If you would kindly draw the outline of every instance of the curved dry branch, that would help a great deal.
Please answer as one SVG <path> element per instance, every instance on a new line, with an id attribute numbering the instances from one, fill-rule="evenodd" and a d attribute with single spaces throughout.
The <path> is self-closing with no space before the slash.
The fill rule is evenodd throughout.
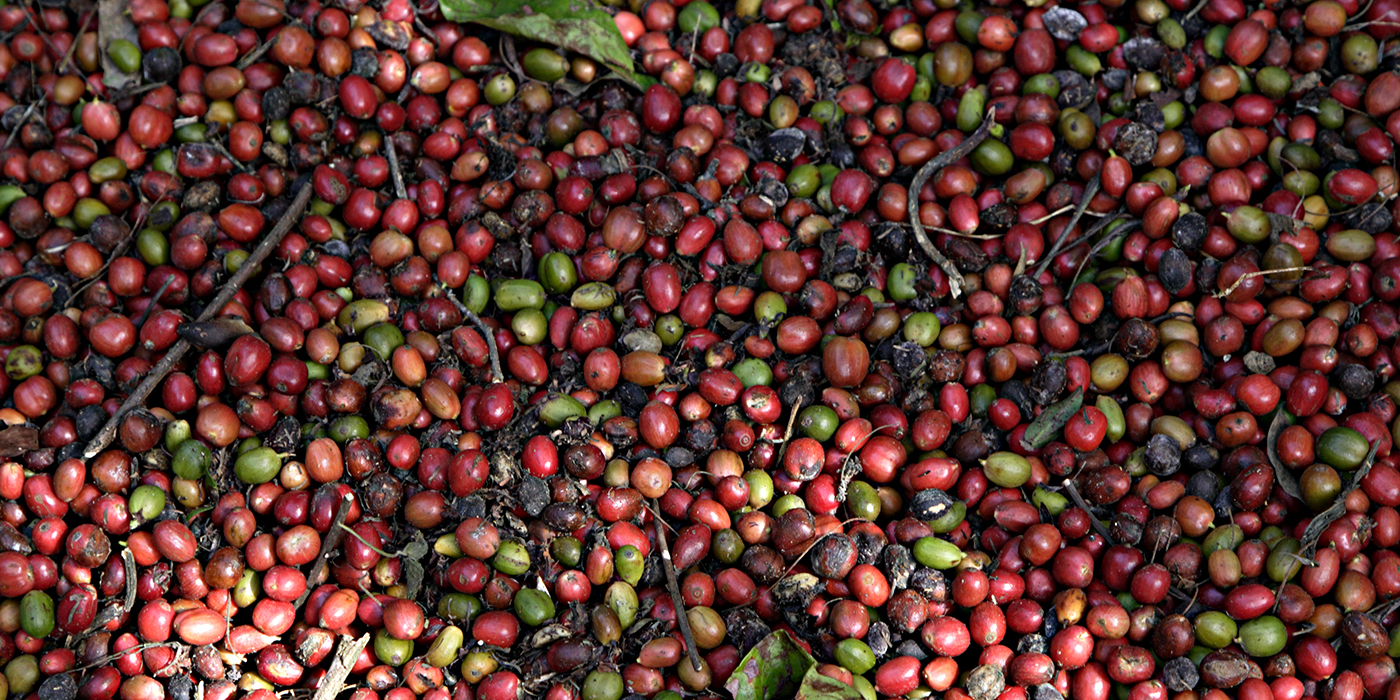
<path id="1" fill-rule="evenodd" d="M 995 106 L 988 111 L 980 126 L 959 144 L 935 157 L 923 165 L 912 180 L 908 192 L 908 212 L 916 240 L 924 251 L 948 276 L 951 295 L 955 298 L 959 297 L 966 285 L 966 281 L 953 263 L 940 251 L 936 248 L 928 236 L 919 216 L 919 193 L 929 178 L 939 170 L 968 155 L 988 136 L 995 121 Z"/>

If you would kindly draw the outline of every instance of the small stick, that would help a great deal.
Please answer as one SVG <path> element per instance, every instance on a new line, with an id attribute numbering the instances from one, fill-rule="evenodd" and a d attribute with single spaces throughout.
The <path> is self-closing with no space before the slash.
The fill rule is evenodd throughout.
<path id="1" fill-rule="evenodd" d="M 1273 274 L 1278 274 L 1294 272 L 1310 272 L 1314 269 L 1310 266 L 1299 266 L 1286 268 L 1267 270 L 1262 270 L 1246 273 L 1242 275 L 1226 290 L 1215 295 L 1216 298 L 1223 298 L 1227 297 L 1237 289 L 1242 283 L 1251 278 Z"/>
<path id="2" fill-rule="evenodd" d="M 296 608 L 300 609 L 311 592 L 315 588 L 325 581 L 328 574 L 329 561 L 337 553 L 347 528 L 342 527 L 349 511 L 354 497 L 352 493 L 345 493 L 341 500 L 340 505 L 332 526 L 328 531 L 323 541 L 322 546 L 312 570 L 307 579 L 307 586 L 303 593 L 296 602 Z"/>
<path id="3" fill-rule="evenodd" d="M 348 637 L 342 638 L 333 661 L 312 697 L 312 700 L 334 700 L 344 687 L 344 682 L 353 666 L 369 643 L 371 636 L 367 633 L 354 640 Z"/>
<path id="4" fill-rule="evenodd" d="M 1024 274 L 1028 264 L 1028 251 L 1026 247 L 1022 247 L 1017 264 L 1013 271 L 1013 279 Z"/>
<path id="5" fill-rule="evenodd" d="M 950 236 L 978 240 L 993 240 L 1001 238 L 1005 235 L 1004 233 L 998 234 L 987 234 L 967 233 L 951 229 L 939 227 L 927 227 L 927 229 L 939 233 L 945 234 Z"/>
<path id="6" fill-rule="evenodd" d="M 1065 488 L 1071 499 L 1076 505 L 1088 513 L 1093 527 L 1111 546 L 1116 543 L 1106 527 L 1099 520 L 1078 492 L 1076 487 L 1072 481 L 1065 481 Z"/>
<path id="7" fill-rule="evenodd" d="M 157 306 L 160 299 L 175 279 L 175 275 L 168 275 L 155 294 L 151 297 L 151 301 L 143 312 L 141 316 L 135 324 L 135 327 L 139 330 L 149 318 Z"/>
<path id="8" fill-rule="evenodd" d="M 43 101 L 42 97 L 28 106 L 13 130 L 8 136 L 3 147 L 7 150 L 12 144 L 22 126 L 29 120 L 32 115 L 34 110 Z"/>
<path id="9" fill-rule="evenodd" d="M 1089 251 L 1078 267 L 1073 277 L 1070 278 L 1071 281 L 1078 279 L 1088 261 L 1107 247 L 1116 239 L 1140 227 L 1141 221 L 1134 221 L 1121 226 L 1098 241 Z M 1115 220 L 1110 218 L 1106 218 L 1102 221 L 1110 221 Z"/>
<path id="10" fill-rule="evenodd" d="M 34 21 L 34 29 L 49 50 L 56 54 L 58 53 L 57 48 L 52 42 L 48 33 L 44 31 L 39 27 L 32 9 L 26 7 L 30 15 L 31 21 Z M 87 74 L 79 67 L 73 64 L 72 69 L 78 76 L 86 80 Z M 74 35 L 73 42 L 70 46 L 70 50 L 77 45 L 78 41 Z M 62 65 L 62 61 L 57 66 L 60 70 Z M 65 54 L 65 61 L 67 55 Z"/>
<path id="11" fill-rule="evenodd" d="M 77 40 L 87 29 L 93 17 L 97 13 L 88 13 L 84 20 L 83 26 L 80 29 L 63 58 L 57 65 L 57 70 L 62 70 L 65 65 L 71 63 L 72 56 L 79 43 Z"/>
<path id="12" fill-rule="evenodd" d="M 1034 225 L 1039 225 L 1055 217 L 1073 210 L 1075 205 L 1066 205 L 1058 209 L 1043 216 L 1028 222 Z"/>
<path id="13" fill-rule="evenodd" d="M 475 312 L 463 307 L 462 312 L 478 329 L 483 335 L 488 348 L 494 382 L 500 382 L 505 379 L 501 369 L 498 351 L 493 334 L 490 329 Z"/>
<path id="14" fill-rule="evenodd" d="M 109 268 L 113 260 L 123 255 L 133 242 L 138 232 L 143 226 L 150 208 L 145 208 L 138 217 L 135 225 L 130 228 L 127 234 L 110 253 L 101 268 L 77 289 L 73 293 L 65 309 L 70 308 L 76 303 L 80 295 L 95 283 L 103 279 L 102 273 Z M 165 185 L 157 201 L 164 198 L 169 192 L 171 185 Z M 141 201 L 145 201 L 144 194 Z"/>
<path id="15" fill-rule="evenodd" d="M 129 649 L 102 657 L 89 664 L 73 669 L 75 671 L 83 671 L 101 666 L 104 666 L 128 654 L 138 654 L 143 650 L 151 648 L 171 646 L 173 642 L 150 642 L 139 644 Z"/>
<path id="16" fill-rule="evenodd" d="M 926 232 L 919 215 L 919 193 L 926 182 L 936 171 L 970 154 L 989 134 L 992 126 L 995 122 L 995 106 L 988 111 L 982 123 L 976 130 L 960 143 L 930 160 L 921 167 L 911 182 L 909 189 L 908 212 L 916 239 L 922 249 L 948 276 L 951 295 L 955 298 L 959 297 L 966 286 L 966 281 L 957 268 L 946 256 L 933 245 Z"/>
<path id="17" fill-rule="evenodd" d="M 386 135 L 384 139 L 384 143 L 396 192 L 399 199 L 407 199 L 406 189 L 402 177 L 399 162 L 393 140 L 392 135 Z"/>
<path id="18" fill-rule="evenodd" d="M 305 183 L 286 212 L 234 275 L 226 282 L 221 290 L 196 320 L 200 322 L 208 321 L 217 316 L 239 290 L 246 284 L 260 264 L 268 257 L 296 222 L 310 201 L 313 191 L 310 183 Z M 112 441 L 125 415 L 142 404 L 156 387 L 191 348 L 189 341 L 181 339 L 162 358 L 93 439 L 84 452 L 85 459 L 91 459 L 104 450 Z"/>
<path id="19" fill-rule="evenodd" d="M 210 140 L 208 143 L 222 155 L 226 157 L 241 173 L 250 173 L 253 171 L 239 159 L 231 154 L 224 145 L 217 140 Z"/>
<path id="20" fill-rule="evenodd" d="M 790 410 L 790 413 L 783 439 L 783 443 L 774 463 L 781 464 L 792 435 L 793 429 L 797 415 L 802 406 L 802 401 L 800 397 Z"/>
<path id="21" fill-rule="evenodd" d="M 1101 173 L 1096 173 L 1086 186 L 1079 203 L 1072 217 L 1063 229 L 1060 236 L 1050 250 L 1041 261 L 1033 276 L 1038 278 L 1045 272 L 1049 265 L 1065 248 L 1069 242 L 1070 234 L 1075 226 L 1082 217 L 1089 203 L 1101 188 Z"/>
<path id="22" fill-rule="evenodd" d="M 268 52 L 279 38 L 275 36 L 273 39 L 265 42 L 263 44 L 240 60 L 237 66 L 239 70 L 245 69 Z"/>
<path id="23" fill-rule="evenodd" d="M 424 23 L 420 15 L 423 10 L 410 2 L 410 10 L 413 17 L 414 26 L 418 29 L 427 40 L 435 46 L 440 46 L 440 42 L 435 32 Z"/>
<path id="24" fill-rule="evenodd" d="M 110 100 L 114 101 L 147 93 L 166 85 L 168 83 L 153 83 L 137 87 L 123 88 L 117 90 L 111 94 Z"/>
<path id="25" fill-rule="evenodd" d="M 663 569 L 666 575 L 668 588 L 675 608 L 677 620 L 681 630 L 692 667 L 697 672 L 701 670 L 702 665 L 688 620 L 671 557 L 660 517 L 653 515 L 654 529 L 661 555 Z M 659 513 L 659 504 L 655 498 L 651 500 L 653 509 Z"/>

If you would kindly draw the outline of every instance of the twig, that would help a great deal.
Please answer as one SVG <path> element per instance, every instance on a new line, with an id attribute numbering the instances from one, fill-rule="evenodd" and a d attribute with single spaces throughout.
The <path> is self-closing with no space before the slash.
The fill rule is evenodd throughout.
<path id="1" fill-rule="evenodd" d="M 1286 268 L 1256 271 L 1243 274 L 1227 289 L 1214 295 L 1217 298 L 1226 298 L 1231 294 L 1243 283 L 1248 279 L 1261 276 L 1294 272 L 1310 272 L 1314 269 L 1310 266 L 1299 266 Z"/>
<path id="2" fill-rule="evenodd" d="M 256 49 L 248 54 L 237 64 L 237 68 L 241 70 L 245 69 L 259 59 L 268 52 L 277 41 L 281 34 L 277 35 L 279 36 L 265 42 Z"/>
<path id="3" fill-rule="evenodd" d="M 115 91 L 110 94 L 109 101 L 113 102 L 130 97 L 138 96 L 150 92 L 167 85 L 167 83 L 152 83 L 136 87 L 121 88 Z"/>
<path id="4" fill-rule="evenodd" d="M 976 240 L 994 240 L 1002 238 L 1005 234 L 1004 233 L 996 234 L 985 234 L 967 233 L 951 229 L 939 227 L 927 227 L 927 230 L 951 236 Z"/>
<path id="5" fill-rule="evenodd" d="M 1037 278 L 1043 274 L 1051 263 L 1065 248 L 1068 243 L 1074 228 L 1082 217 L 1089 203 L 1101 188 L 1101 173 L 1096 173 L 1092 179 L 1087 183 L 1078 205 L 1073 215 L 1061 232 L 1060 236 L 1050 250 L 1040 262 L 1033 276 Z"/>
<path id="6" fill-rule="evenodd" d="M 334 660 L 312 696 L 312 700 L 334 700 L 344 687 L 344 682 L 361 654 L 368 645 L 371 638 L 369 634 L 365 633 L 355 640 L 345 636 L 340 642 Z"/>
<path id="7" fill-rule="evenodd" d="M 252 173 L 253 171 L 239 159 L 231 154 L 223 144 L 216 139 L 210 139 L 207 143 L 231 162 L 233 166 L 243 173 Z"/>
<path id="8" fill-rule="evenodd" d="M 796 403 L 792 406 L 783 439 L 782 445 L 775 461 L 776 464 L 781 464 L 792 435 L 793 429 L 797 415 L 801 408 L 803 403 L 800 397 Z"/>
<path id="9" fill-rule="evenodd" d="M 500 382 L 504 380 L 504 376 L 501 370 L 499 355 L 493 334 L 489 328 L 476 313 L 464 307 L 462 310 L 467 319 L 471 321 L 483 335 L 487 345 L 491 364 L 493 381 Z"/>
<path id="10" fill-rule="evenodd" d="M 1148 320 L 1149 324 L 1155 325 L 1163 321 L 1175 318 L 1189 317 L 1194 319 L 1194 314 L 1180 311 L 1176 311 L 1174 312 L 1168 312 Z"/>
<path id="11" fill-rule="evenodd" d="M 145 649 L 170 646 L 173 642 L 150 642 L 139 644 L 129 649 L 102 657 L 89 664 L 73 669 L 75 671 L 83 671 L 106 665 L 129 654 L 138 654 Z"/>
<path id="12" fill-rule="evenodd" d="M 1074 275 L 1070 278 L 1071 282 L 1078 279 L 1088 261 L 1111 244 L 1115 240 L 1140 227 L 1141 221 L 1133 221 L 1120 226 L 1094 244 L 1079 265 Z M 1114 221 L 1116 218 L 1104 218 L 1104 222 Z"/>
<path id="13" fill-rule="evenodd" d="M 71 63 L 73 54 L 79 43 L 78 38 L 82 36 L 88 28 L 92 19 L 97 14 L 94 12 L 89 12 L 85 18 L 82 26 L 72 41 L 68 50 L 56 67 L 56 70 L 62 71 L 64 66 Z M 81 68 L 78 72 L 81 73 Z"/>
<path id="14" fill-rule="evenodd" d="M 1089 515 L 1091 524 L 1098 533 L 1111 545 L 1117 544 L 1106 527 L 1102 523 L 1079 494 L 1076 487 L 1072 481 L 1066 481 L 1064 486 L 1072 501 Z"/>
<path id="15" fill-rule="evenodd" d="M 258 267 L 280 243 L 282 239 L 298 220 L 311 198 L 313 190 L 309 182 L 304 184 L 286 212 L 234 275 L 226 282 L 218 294 L 196 320 L 201 323 L 217 316 L 239 290 L 243 288 Z M 140 406 L 156 387 L 191 348 L 189 341 L 182 339 L 173 346 L 120 407 L 88 445 L 84 453 L 85 459 L 91 459 L 104 450 L 114 438 L 118 428 L 127 413 Z"/>
<path id="16" fill-rule="evenodd" d="M 1020 253 L 1017 264 L 1013 271 L 1012 278 L 1021 277 L 1024 273 L 1028 264 L 1028 247 L 1023 246 Z"/>
<path id="17" fill-rule="evenodd" d="M 1033 225 L 1039 225 L 1044 223 L 1055 217 L 1073 210 L 1075 207 L 1072 205 L 1066 205 L 1052 212 L 1050 212 L 1029 222 Z"/>
<path id="18" fill-rule="evenodd" d="M 138 330 L 142 328 L 153 312 L 159 305 L 159 300 L 168 289 L 175 279 L 175 275 L 168 275 L 156 292 L 151 298 L 142 314 L 134 325 Z"/>
<path id="19" fill-rule="evenodd" d="M 393 140 L 392 135 L 386 135 L 384 139 L 384 143 L 396 192 L 399 199 L 407 199 L 407 195 L 401 172 L 400 166 Z"/>
<path id="20" fill-rule="evenodd" d="M 109 268 L 113 261 L 124 254 L 134 241 L 137 234 L 141 229 L 152 207 L 144 207 L 138 217 L 134 226 L 131 226 L 127 234 L 107 256 L 104 264 L 77 289 L 71 295 L 65 309 L 70 308 L 77 302 L 82 293 L 97 282 L 103 279 L 103 273 Z M 167 184 L 162 189 L 157 202 L 164 198 L 170 191 L 172 184 Z M 142 202 L 147 201 L 142 193 Z"/>
<path id="21" fill-rule="evenodd" d="M 17 122 L 15 127 L 8 136 L 3 147 L 4 149 L 8 149 L 12 144 L 22 127 L 30 118 L 34 110 L 45 100 L 42 98 L 30 104 Z"/>
<path id="22" fill-rule="evenodd" d="M 1368 13 L 1370 9 L 1374 2 L 1374 0 L 1367 0 L 1367 1 L 1354 16 L 1363 17 Z"/>
<path id="23" fill-rule="evenodd" d="M 32 7 L 26 5 L 26 10 L 34 24 L 34 30 L 52 54 L 58 54 L 57 46 L 52 42 L 49 34 L 42 28 Z M 73 65 L 72 68 L 79 78 L 86 80 L 87 76 L 85 72 L 77 65 Z M 72 48 L 78 44 L 77 35 L 74 35 L 70 47 L 70 54 Z M 56 64 L 56 69 L 61 69 L 62 62 Z"/>
<path id="24" fill-rule="evenodd" d="M 667 584 L 692 667 L 697 672 L 701 670 L 702 664 L 685 611 L 684 602 L 682 598 L 667 542 L 660 518 L 654 516 L 653 521 L 655 533 L 662 560 L 662 567 L 667 577 Z M 656 498 L 651 499 L 653 509 L 657 512 L 661 511 Z"/>
<path id="25" fill-rule="evenodd" d="M 916 239 L 922 249 L 948 276 L 951 296 L 955 298 L 959 297 L 967 284 L 957 267 L 933 245 L 926 232 L 919 215 L 919 193 L 926 182 L 935 172 L 968 155 L 989 135 L 992 126 L 995 122 L 995 107 L 991 107 L 979 127 L 959 144 L 940 154 L 923 165 L 912 180 L 909 189 L 908 212 Z"/>
<path id="26" fill-rule="evenodd" d="M 329 561 L 338 551 L 346 530 L 342 527 L 350 509 L 354 497 L 352 493 L 347 492 L 342 496 L 336 516 L 331 527 L 323 540 L 321 549 L 316 558 L 316 562 L 307 578 L 307 586 L 303 593 L 296 602 L 296 608 L 300 609 L 312 590 L 325 581 L 328 573 Z"/>

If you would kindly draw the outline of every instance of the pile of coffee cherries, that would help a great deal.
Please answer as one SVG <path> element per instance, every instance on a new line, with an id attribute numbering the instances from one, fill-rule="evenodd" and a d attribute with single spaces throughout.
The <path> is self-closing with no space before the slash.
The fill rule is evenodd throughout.
<path id="1" fill-rule="evenodd" d="M 790 700 L 774 639 L 801 646 L 839 700 L 1400 700 L 1400 414 L 1400 171 L 1400 0 L 632 0 L 504 2 L 483 26 L 474 0 L 24 0 L 0 7 L 0 693 L 1 700 Z"/>

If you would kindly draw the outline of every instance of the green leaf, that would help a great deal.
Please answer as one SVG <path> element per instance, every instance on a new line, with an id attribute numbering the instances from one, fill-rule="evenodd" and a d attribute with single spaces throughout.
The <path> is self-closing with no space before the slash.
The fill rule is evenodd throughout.
<path id="1" fill-rule="evenodd" d="M 778 630 L 765 637 L 745 655 L 725 686 L 736 700 L 772 700 L 791 697 L 805 680 L 803 675 L 816 666 L 814 658 L 794 640 L 786 631 Z"/>
<path id="2" fill-rule="evenodd" d="M 529 40 L 562 48 L 592 58 L 634 84 L 641 85 L 624 39 L 609 14 L 583 0 L 440 0 L 444 17 L 450 21 L 476 23 Z"/>
<path id="3" fill-rule="evenodd" d="M 1083 391 L 1080 387 L 1069 397 L 1046 408 L 1028 427 L 1021 440 L 1022 446 L 1028 449 L 1035 450 L 1043 448 L 1057 437 L 1072 416 L 1083 406 Z"/>
<path id="4" fill-rule="evenodd" d="M 865 700 L 860 692 L 853 687 L 841 681 L 824 675 L 814 666 L 805 674 L 795 700 Z"/>

